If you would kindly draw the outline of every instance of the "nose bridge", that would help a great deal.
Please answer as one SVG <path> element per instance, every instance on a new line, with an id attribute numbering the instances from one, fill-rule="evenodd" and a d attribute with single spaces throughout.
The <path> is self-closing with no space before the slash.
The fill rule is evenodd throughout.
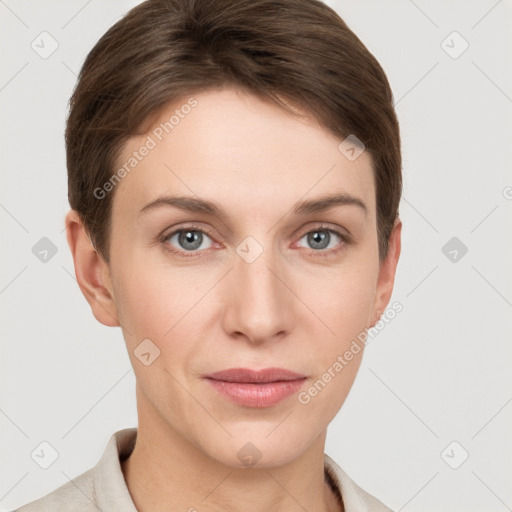
<path id="1" fill-rule="evenodd" d="M 283 266 L 279 264 L 277 252 L 270 247 L 265 247 L 253 237 L 247 237 L 237 246 L 234 266 L 229 285 L 231 298 L 228 302 L 229 311 L 226 312 L 226 329 L 232 333 L 241 333 L 254 342 L 263 342 L 290 328 L 291 308 L 289 292 L 281 281 L 276 275 Z"/>

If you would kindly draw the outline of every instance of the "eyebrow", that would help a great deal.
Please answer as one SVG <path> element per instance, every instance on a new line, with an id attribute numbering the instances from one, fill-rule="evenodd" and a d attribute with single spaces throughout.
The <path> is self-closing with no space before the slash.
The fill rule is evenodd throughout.
<path id="1" fill-rule="evenodd" d="M 222 207 L 217 202 L 188 196 L 163 196 L 147 204 L 140 210 L 139 215 L 161 207 L 173 207 L 187 212 L 196 213 L 202 213 L 223 218 L 227 216 Z M 292 208 L 292 213 L 297 216 L 315 213 L 322 212 L 337 206 L 357 206 L 364 214 L 367 218 L 368 209 L 364 202 L 360 199 L 347 193 L 340 193 L 322 196 L 317 198 L 296 203 Z"/>

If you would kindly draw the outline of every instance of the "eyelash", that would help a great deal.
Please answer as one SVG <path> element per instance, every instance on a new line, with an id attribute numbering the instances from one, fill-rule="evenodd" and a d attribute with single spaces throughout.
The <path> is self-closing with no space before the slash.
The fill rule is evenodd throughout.
<path id="1" fill-rule="evenodd" d="M 200 257 L 200 251 L 179 251 L 171 247 L 167 242 L 176 234 L 185 231 L 190 231 L 199 232 L 208 235 L 213 241 L 213 236 L 209 230 L 204 228 L 200 228 L 194 225 L 185 225 L 169 233 L 162 236 L 160 240 L 163 244 L 165 249 L 174 255 L 181 258 L 189 258 Z M 325 231 L 336 234 L 341 240 L 341 247 L 335 249 L 325 250 L 303 249 L 309 256 L 331 257 L 343 250 L 345 245 L 349 245 L 351 241 L 350 237 L 325 225 L 320 225 L 301 234 L 299 240 L 312 232 Z"/>

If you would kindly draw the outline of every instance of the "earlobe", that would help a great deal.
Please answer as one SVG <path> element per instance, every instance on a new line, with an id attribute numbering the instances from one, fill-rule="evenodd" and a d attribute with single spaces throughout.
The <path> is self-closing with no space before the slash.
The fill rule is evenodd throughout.
<path id="1" fill-rule="evenodd" d="M 71 251 L 74 263 L 76 279 L 81 290 L 89 304 L 96 319 L 101 323 L 107 326 L 120 326 L 111 283 L 109 278 L 110 272 L 108 266 L 97 253 L 91 242 L 83 224 L 75 210 L 70 210 L 67 214 L 65 220 L 67 241 Z"/>
<path id="2" fill-rule="evenodd" d="M 370 324 L 369 327 L 369 328 L 373 328 L 381 318 L 382 316 L 382 311 L 378 310 L 377 310 L 373 317 L 373 319 Z"/>

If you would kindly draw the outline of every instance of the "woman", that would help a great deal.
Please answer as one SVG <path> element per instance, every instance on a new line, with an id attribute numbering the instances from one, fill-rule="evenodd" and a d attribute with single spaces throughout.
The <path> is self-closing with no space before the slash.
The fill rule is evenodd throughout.
<path id="1" fill-rule="evenodd" d="M 73 256 L 77 281 L 98 322 L 122 329 L 137 381 L 138 427 L 114 433 L 98 465 L 67 484 L 18 510 L 187 511 L 386 511 L 391 510 L 361 488 L 324 452 L 327 427 L 346 400 L 360 365 L 368 332 L 389 304 L 400 251 L 401 223 L 397 214 L 402 188 L 399 128 L 388 82 L 380 65 L 334 11 L 316 0 L 149 0 L 137 6 L 107 31 L 88 55 L 72 97 L 66 131 L 69 196 L 71 208 L 66 218 L 67 239 Z"/>

